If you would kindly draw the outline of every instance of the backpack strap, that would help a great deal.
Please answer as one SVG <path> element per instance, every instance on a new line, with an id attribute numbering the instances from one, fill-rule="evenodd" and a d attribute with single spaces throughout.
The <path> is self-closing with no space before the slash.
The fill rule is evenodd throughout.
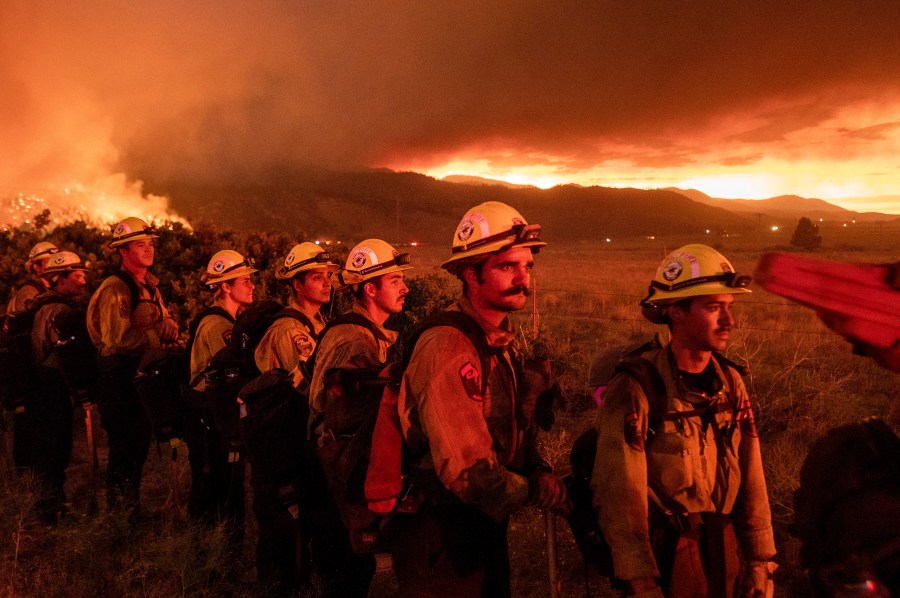
<path id="1" fill-rule="evenodd" d="M 205 308 L 192 319 L 189 325 L 189 334 L 187 342 L 185 346 L 185 353 L 188 359 L 189 359 L 199 326 L 206 317 L 212 315 L 217 315 L 223 317 L 234 325 L 235 319 L 227 310 L 222 307 L 217 305 L 213 305 Z"/>
<path id="2" fill-rule="evenodd" d="M 638 382 L 648 400 L 649 409 L 648 418 L 648 425 L 651 430 L 657 430 L 664 421 L 675 421 L 697 416 L 706 421 L 719 413 L 731 411 L 736 413 L 741 409 L 731 384 L 725 391 L 727 401 L 696 409 L 683 411 L 668 411 L 666 403 L 667 395 L 664 382 L 661 375 L 650 362 L 642 358 L 643 352 L 636 352 L 648 345 L 644 345 L 640 348 L 625 355 L 616 368 L 616 373 L 624 372 Z M 741 375 L 746 375 L 747 368 L 730 360 L 716 351 L 713 356 L 725 372 L 731 367 Z"/>
<path id="3" fill-rule="evenodd" d="M 301 362 L 301 369 L 304 376 L 307 380 L 312 380 L 316 360 L 321 341 L 330 330 L 336 326 L 344 324 L 350 324 L 359 326 L 368 330 L 376 341 L 380 333 L 376 325 L 367 318 L 362 315 L 355 312 L 347 312 L 336 317 L 328 322 L 316 339 L 316 345 L 311 355 L 305 362 Z M 279 313 L 279 317 L 286 311 L 290 310 L 290 308 L 286 308 Z"/>
<path id="4" fill-rule="evenodd" d="M 286 317 L 294 319 L 300 322 L 307 330 L 309 334 L 317 344 L 321 335 L 316 333 L 313 322 L 303 313 L 296 309 L 290 307 L 286 307 L 275 316 L 275 320 Z"/>
<path id="5" fill-rule="evenodd" d="M 29 286 L 33 288 L 37 291 L 39 295 L 45 293 L 47 290 L 46 286 L 38 280 L 32 278 L 28 278 L 21 284 L 20 289 L 26 286 Z"/>
<path id="6" fill-rule="evenodd" d="M 123 270 L 119 270 L 112 273 L 112 275 L 118 278 L 126 284 L 129 290 L 130 296 L 130 306 L 132 313 L 136 309 L 137 305 L 140 300 L 141 293 L 137 281 L 128 273 Z M 152 297 L 152 287 L 148 286 Z"/>
<path id="7" fill-rule="evenodd" d="M 486 392 L 491 366 L 491 358 L 501 353 L 502 349 L 490 346 L 483 329 L 472 317 L 458 310 L 446 310 L 432 315 L 421 321 L 413 330 L 409 337 L 405 339 L 400 371 L 400 375 L 405 371 L 411 359 L 416 344 L 423 333 L 428 329 L 439 326 L 448 326 L 456 329 L 463 333 L 473 345 L 478 353 L 481 364 L 482 395 Z"/>

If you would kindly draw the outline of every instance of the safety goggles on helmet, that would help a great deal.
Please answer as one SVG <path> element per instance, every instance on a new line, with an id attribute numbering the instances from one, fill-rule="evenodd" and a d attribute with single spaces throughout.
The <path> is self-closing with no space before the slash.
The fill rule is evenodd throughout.
<path id="1" fill-rule="evenodd" d="M 41 260 L 45 259 L 61 251 L 54 245 L 48 242 L 40 242 L 33 247 L 29 253 L 29 257 L 25 264 L 26 268 Z"/>
<path id="2" fill-rule="evenodd" d="M 651 281 L 651 287 L 661 290 L 670 292 L 702 284 L 714 282 L 721 282 L 729 288 L 736 289 L 743 289 L 749 286 L 752 280 L 750 276 L 743 275 L 739 276 L 733 272 L 726 272 L 721 274 L 706 276 L 690 279 L 675 283 L 668 284 L 655 280 Z"/>
<path id="3" fill-rule="evenodd" d="M 229 273 L 234 271 L 240 268 L 245 267 L 251 269 L 255 267 L 255 260 L 251 257 L 246 257 L 242 262 L 236 263 L 229 267 L 225 269 L 220 273 L 217 276 L 221 278 Z"/>
<path id="4" fill-rule="evenodd" d="M 78 255 L 73 252 L 67 251 L 60 251 L 55 253 L 48 263 L 47 268 L 42 272 L 42 277 L 49 278 L 63 274 L 79 270 L 85 271 L 89 269 L 90 263 L 81 259 Z"/>
<path id="5" fill-rule="evenodd" d="M 321 252 L 307 259 L 292 263 L 290 266 L 282 266 L 279 270 L 279 274 L 288 279 L 292 273 L 312 264 L 320 264 L 323 266 L 335 266 L 334 261 L 335 257 L 326 252 Z"/>
<path id="6" fill-rule="evenodd" d="M 511 229 L 471 242 L 464 246 L 460 245 L 452 248 L 451 253 L 456 254 L 468 251 L 489 244 L 498 242 L 508 238 L 511 239 L 510 246 L 540 241 L 541 225 L 537 224 L 528 224 L 521 223 L 513 225 Z"/>
<path id="7" fill-rule="evenodd" d="M 388 261 L 370 266 L 357 271 L 356 272 L 358 275 L 370 278 L 373 273 L 393 267 L 398 266 L 404 266 L 410 264 L 410 254 L 406 253 L 398 254 L 392 259 Z"/>
<path id="8" fill-rule="evenodd" d="M 158 235 L 155 227 L 136 217 L 129 217 L 117 224 L 113 232 L 113 238 L 108 245 L 111 250 L 122 246 L 131 241 L 157 239 Z"/>

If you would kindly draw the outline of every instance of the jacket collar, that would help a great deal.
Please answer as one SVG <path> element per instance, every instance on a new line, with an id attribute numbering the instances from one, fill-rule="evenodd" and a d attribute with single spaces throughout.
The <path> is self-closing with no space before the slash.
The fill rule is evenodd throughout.
<path id="1" fill-rule="evenodd" d="M 504 318 L 499 327 L 488 322 L 477 312 L 469 299 L 464 294 L 453 307 L 473 318 L 484 331 L 489 345 L 495 347 L 507 348 L 513 344 L 515 340 L 515 335 L 510 330 L 509 318 Z"/>
<path id="2" fill-rule="evenodd" d="M 363 308 L 358 302 L 355 301 L 350 311 L 358 314 L 364 317 L 372 323 L 378 331 L 381 338 L 377 339 L 392 344 L 398 339 L 398 333 L 388 329 L 374 321 L 368 311 Z"/>

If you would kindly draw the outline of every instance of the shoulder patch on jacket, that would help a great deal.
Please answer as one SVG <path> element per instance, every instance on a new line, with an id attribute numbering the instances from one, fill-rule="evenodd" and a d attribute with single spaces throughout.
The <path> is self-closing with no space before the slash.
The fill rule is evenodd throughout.
<path id="1" fill-rule="evenodd" d="M 480 374 L 476 366 L 472 362 L 468 361 L 459 369 L 459 374 L 464 388 L 469 398 L 479 402 L 483 400 L 481 388 L 481 383 Z"/>

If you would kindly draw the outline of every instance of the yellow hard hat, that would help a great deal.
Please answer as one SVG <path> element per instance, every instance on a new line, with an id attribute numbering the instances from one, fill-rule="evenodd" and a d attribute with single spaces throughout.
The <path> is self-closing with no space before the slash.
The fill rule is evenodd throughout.
<path id="1" fill-rule="evenodd" d="M 145 223 L 144 221 L 136 217 L 128 217 L 117 224 L 113 232 L 113 240 L 107 245 L 111 249 L 115 249 L 129 242 L 139 240 L 154 239 L 158 238 L 154 228 Z"/>
<path id="2" fill-rule="evenodd" d="M 254 267 L 254 262 L 252 258 L 245 258 L 238 252 L 231 250 L 221 250 L 214 254 L 208 264 L 205 272 L 201 276 L 201 280 L 205 285 L 212 286 L 230 280 L 251 274 L 258 271 Z"/>
<path id="3" fill-rule="evenodd" d="M 664 258 L 650 284 L 647 296 L 640 303 L 644 317 L 656 323 L 665 323 L 667 319 L 663 306 L 685 298 L 707 295 L 746 293 L 753 292 L 747 288 L 752 278 L 738 275 L 729 261 L 720 253 L 711 247 L 701 244 L 689 244 L 673 251 Z"/>
<path id="4" fill-rule="evenodd" d="M 470 209 L 463 217 L 455 232 L 452 244 L 452 256 L 442 264 L 443 268 L 454 274 L 458 273 L 463 267 L 471 262 L 471 258 L 505 250 L 514 247 L 531 247 L 535 251 L 547 243 L 540 241 L 541 226 L 537 224 L 529 225 L 517 210 L 501 202 L 489 201 Z"/>
<path id="5" fill-rule="evenodd" d="M 78 255 L 73 252 L 67 251 L 59 251 L 52 256 L 42 274 L 43 278 L 50 278 L 57 275 L 78 270 L 87 270 L 90 266 L 89 262 L 83 261 Z"/>
<path id="6" fill-rule="evenodd" d="M 276 279 L 283 280 L 292 279 L 297 273 L 319 268 L 328 268 L 330 272 L 340 267 L 333 256 L 314 243 L 310 242 L 304 242 L 293 247 L 286 257 L 282 266 L 278 268 L 275 275 Z"/>
<path id="7" fill-rule="evenodd" d="M 407 253 L 400 253 L 385 241 L 378 239 L 367 239 L 356 245 L 350 252 L 344 268 L 332 275 L 332 285 L 339 289 L 349 285 L 355 285 L 370 279 L 391 273 L 404 271 L 413 268 L 409 264 L 411 256 Z"/>
<path id="8" fill-rule="evenodd" d="M 41 260 L 46 259 L 60 251 L 54 244 L 47 242 L 40 242 L 31 247 L 27 261 L 24 263 L 26 270 L 31 270 L 32 265 Z"/>

